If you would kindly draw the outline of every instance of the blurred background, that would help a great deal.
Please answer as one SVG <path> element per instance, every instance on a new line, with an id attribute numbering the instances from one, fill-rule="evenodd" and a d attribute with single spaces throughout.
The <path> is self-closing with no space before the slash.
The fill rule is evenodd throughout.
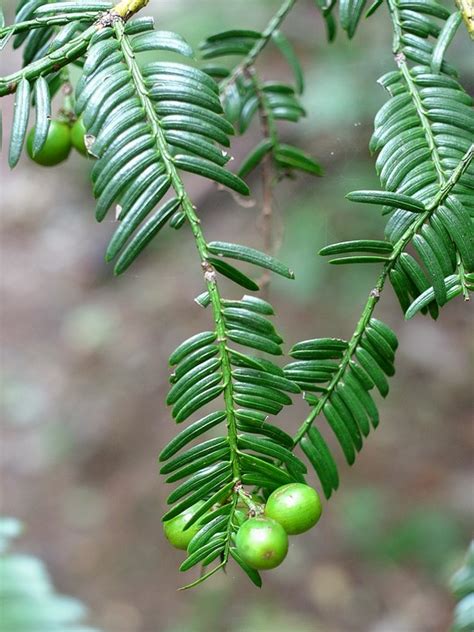
<path id="1" fill-rule="evenodd" d="M 89 162 L 76 154 L 57 169 L 43 169 L 24 157 L 13 173 L 8 172 L 3 151 L 1 180 L 2 490 L 2 513 L 19 517 L 28 527 L 16 548 L 38 555 L 47 563 L 59 592 L 74 595 L 90 606 L 90 622 L 108 632 L 442 632 L 449 628 L 453 603 L 445 582 L 460 564 L 469 540 L 473 514 L 472 327 L 468 307 L 458 298 L 443 309 L 437 324 L 420 316 L 406 324 L 389 287 L 376 312 L 396 330 L 400 339 L 396 375 L 391 381 L 391 396 L 380 405 L 382 422 L 351 469 L 346 466 L 337 447 L 342 483 L 317 528 L 291 542 L 290 554 L 283 566 L 265 575 L 263 589 L 255 589 L 234 565 L 196 590 L 176 593 L 184 578 L 177 569 L 184 555 L 166 545 L 160 522 L 169 490 L 158 475 L 157 454 L 176 432 L 164 402 L 168 380 L 167 357 L 182 339 L 209 327 L 209 315 L 191 300 L 202 291 L 202 278 L 189 230 L 165 231 L 123 277 L 114 278 L 102 255 L 115 224 L 111 218 L 96 225 L 88 180 Z M 308 336 L 350 336 L 377 272 L 370 266 L 333 268 L 315 254 L 323 244 L 345 239 L 380 237 L 385 223 L 376 209 L 348 204 L 343 195 L 356 188 L 379 188 L 368 146 L 374 115 L 386 97 L 376 78 L 394 67 L 390 56 L 391 34 L 385 6 L 361 26 L 352 43 L 340 32 L 334 44 L 327 45 L 323 23 L 311 0 L 302 0 L 283 27 L 303 60 L 307 86 L 303 100 L 309 114 L 301 125 L 282 127 L 284 138 L 310 151 L 324 166 L 325 178 L 300 177 L 277 186 L 275 208 L 282 235 L 279 256 L 295 270 L 296 282 L 272 281 L 271 296 L 287 346 Z M 262 29 L 279 1 L 153 1 L 149 7 L 161 28 L 179 31 L 194 45 L 213 32 L 238 27 Z M 259 176 L 252 180 L 256 204 L 244 209 L 228 194 L 196 178 L 188 180 L 208 237 L 258 246 Z M 448 57 L 460 70 L 464 85 L 472 91 L 474 82 L 468 37 L 463 27 Z M 290 78 L 284 62 L 269 48 L 259 66 L 266 78 Z M 277 421 L 289 432 L 294 432 L 307 413 L 301 401 Z M 234 145 L 235 164 L 256 141 L 259 128 L 254 128 Z M 2 75 L 20 66 L 20 56 L 9 49 L 1 54 Z M 7 146 L 12 110 L 12 98 L 2 99 L 5 141 Z M 6 0 L 7 22 L 15 3 Z"/>

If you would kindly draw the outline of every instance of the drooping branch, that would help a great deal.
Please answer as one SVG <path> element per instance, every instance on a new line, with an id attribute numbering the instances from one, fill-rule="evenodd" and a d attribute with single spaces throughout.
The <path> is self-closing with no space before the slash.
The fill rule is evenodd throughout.
<path id="1" fill-rule="evenodd" d="M 231 555 L 231 548 L 233 544 L 232 535 L 235 529 L 235 513 L 239 496 L 237 492 L 243 473 L 241 469 L 236 412 L 235 408 L 234 377 L 232 369 L 231 351 L 229 347 L 228 329 L 225 318 L 225 302 L 221 294 L 217 281 L 216 271 L 212 263 L 209 250 L 196 209 L 187 192 L 171 155 L 167 139 L 143 78 L 141 70 L 136 61 L 132 46 L 124 32 L 123 22 L 117 22 L 114 27 L 124 55 L 125 60 L 134 82 L 135 87 L 153 134 L 158 151 L 171 183 L 191 228 L 197 249 L 212 312 L 216 335 L 215 342 L 218 349 L 218 355 L 223 387 L 222 391 L 225 413 L 226 435 L 231 473 L 231 483 L 226 483 L 227 491 L 223 498 L 230 497 L 230 508 L 224 526 L 222 550 L 219 563 L 209 571 L 203 574 L 195 581 L 183 587 L 185 589 L 191 588 L 202 582 L 225 566 Z"/>
<path id="2" fill-rule="evenodd" d="M 418 219 L 407 229 L 394 246 L 392 252 L 368 298 L 356 327 L 342 358 L 337 371 L 334 375 L 327 388 L 304 422 L 300 426 L 294 437 L 294 446 L 300 442 L 321 412 L 342 378 L 361 339 L 364 334 L 382 293 L 388 276 L 413 238 L 433 213 L 446 199 L 452 190 L 466 171 L 474 158 L 474 143 L 466 153 L 449 178 L 426 207 L 426 211 L 420 214 Z"/>
<path id="3" fill-rule="evenodd" d="M 404 31 L 406 18 L 395 0 L 388 0 L 393 30 L 393 52 L 399 71 L 386 74 L 381 81 L 393 97 L 376 117 L 376 129 L 371 141 L 371 150 L 380 151 L 377 167 L 385 192 L 380 192 L 386 199 L 388 212 L 398 208 L 390 219 L 389 242 L 347 242 L 327 247 L 325 254 L 341 254 L 347 252 L 377 252 L 378 256 L 340 258 L 332 263 L 384 262 L 384 267 L 370 293 L 354 332 L 349 341 L 339 341 L 345 347 L 337 364 L 332 363 L 332 375 L 325 386 L 317 389 L 321 394 L 314 402 L 312 410 L 295 435 L 294 446 L 301 442 L 319 414 L 323 412 L 331 425 L 332 406 L 339 404 L 340 423 L 346 422 L 350 434 L 351 415 L 359 413 L 357 402 L 341 401 L 349 368 L 357 374 L 359 368 L 351 360 L 356 357 L 370 373 L 371 361 L 374 365 L 374 374 L 382 368 L 392 375 L 393 348 L 387 352 L 388 361 L 384 364 L 384 355 L 367 339 L 373 313 L 389 277 L 402 303 L 405 291 L 408 303 L 404 308 L 408 318 L 419 309 L 428 307 L 434 318 L 438 312 L 438 307 L 457 294 L 468 290 L 462 258 L 457 251 L 458 245 L 465 256 L 467 247 L 462 236 L 453 233 L 447 241 L 452 244 L 451 254 L 458 261 L 451 270 L 459 276 L 450 273 L 451 261 L 441 267 L 438 261 L 437 233 L 430 223 L 449 212 L 444 206 L 460 205 L 461 209 L 455 212 L 467 217 L 459 202 L 450 198 L 464 192 L 463 178 L 473 158 L 474 146 L 462 138 L 463 157 L 459 148 L 448 153 L 444 151 L 433 122 L 438 120 L 436 106 L 429 98 L 434 89 L 423 90 L 423 86 L 447 85 L 460 96 L 461 103 L 469 102 L 458 83 L 448 75 L 453 71 L 443 60 L 444 48 L 436 48 Z M 452 110 L 453 124 L 460 126 L 460 137 L 469 119 L 466 106 L 453 104 L 448 99 L 443 117 Z M 414 258 L 405 252 L 411 241 L 427 268 L 434 287 L 430 287 L 422 270 Z M 444 33 L 456 28 L 456 22 L 441 5 L 435 15 L 447 21 Z M 384 397 L 389 390 L 383 374 L 377 386 Z M 359 450 L 362 444 L 356 427 L 352 426 L 354 446 Z M 407 57 L 428 67 L 413 69 L 407 65 Z M 437 79 L 432 68 L 437 65 L 447 74 Z M 346 457 L 353 462 L 353 448 L 350 436 Z M 377 197 L 362 196 L 358 201 L 377 203 Z M 412 209 L 403 205 L 406 200 L 415 202 L 420 208 Z M 339 439 L 348 431 L 332 426 Z M 370 389 L 376 379 L 365 381 L 365 389 Z M 376 355 L 366 354 L 364 364 L 364 345 Z M 408 298 L 410 291 L 416 300 L 411 306 Z M 330 339 L 323 339 L 324 345 L 332 345 Z M 396 198 L 390 203 L 391 191 Z M 398 114 L 397 107 L 406 115 Z M 304 347 L 300 343 L 297 353 Z M 402 286 L 397 290 L 396 281 Z M 427 51 L 433 51 L 432 59 Z"/>

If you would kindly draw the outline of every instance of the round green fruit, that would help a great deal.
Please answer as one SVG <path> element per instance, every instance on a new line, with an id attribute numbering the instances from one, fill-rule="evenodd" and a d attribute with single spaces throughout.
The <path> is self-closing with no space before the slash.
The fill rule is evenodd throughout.
<path id="1" fill-rule="evenodd" d="M 285 558 L 288 551 L 288 538 L 286 533 L 282 526 L 274 520 L 264 517 L 256 517 L 246 520 L 239 529 L 236 536 L 236 543 L 237 551 L 243 560 L 252 568 L 258 570 L 268 570 L 277 567 Z"/>
<path id="2" fill-rule="evenodd" d="M 51 120 L 46 140 L 41 149 L 35 154 L 33 154 L 33 146 L 35 131 L 35 127 L 30 131 L 27 138 L 27 152 L 31 159 L 43 166 L 53 166 L 58 164 L 65 160 L 68 156 L 71 148 L 71 134 L 70 127 L 65 123 L 55 120 Z"/>
<path id="3" fill-rule="evenodd" d="M 300 483 L 290 483 L 275 490 L 268 498 L 265 509 L 265 515 L 275 520 L 280 523 L 288 535 L 295 535 L 300 534 L 312 528 L 318 521 L 322 512 L 321 502 L 318 493 L 310 486 Z"/>
<path id="4" fill-rule="evenodd" d="M 203 501 L 200 501 L 177 516 L 165 522 L 163 526 L 165 536 L 172 546 L 181 550 L 186 550 L 193 536 L 203 527 L 198 521 L 184 531 L 184 528 L 187 523 L 193 516 L 203 503 Z"/>
<path id="5" fill-rule="evenodd" d="M 87 149 L 85 142 L 85 136 L 87 132 L 84 125 L 82 117 L 81 116 L 74 124 L 71 130 L 71 139 L 73 147 L 80 153 L 85 156 L 89 155 Z"/>

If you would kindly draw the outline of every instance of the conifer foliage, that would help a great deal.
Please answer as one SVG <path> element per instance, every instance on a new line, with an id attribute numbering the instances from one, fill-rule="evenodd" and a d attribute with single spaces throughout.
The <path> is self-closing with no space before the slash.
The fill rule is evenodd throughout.
<path id="1" fill-rule="evenodd" d="M 292 361 L 278 362 L 285 351 L 270 302 L 258 296 L 259 283 L 240 269 L 241 262 L 292 280 L 292 270 L 269 253 L 226 241 L 208 241 L 183 179 L 188 172 L 211 181 L 241 197 L 250 193 L 246 178 L 257 169 L 263 173 L 267 204 L 280 179 L 304 173 L 322 176 L 322 167 L 311 155 L 281 139 L 280 120 L 296 124 L 305 114 L 300 98 L 304 88 L 304 73 L 291 43 L 283 33 L 284 20 L 297 4 L 295 0 L 285 0 L 263 31 L 234 29 L 209 36 L 195 52 L 180 33 L 158 29 L 146 12 L 146 0 L 123 0 L 116 5 L 102 0 L 53 2 L 21 0 L 11 26 L 0 16 L 0 49 L 10 43 L 23 52 L 23 67 L 0 79 L 0 96 L 14 94 L 15 103 L 8 155 L 10 167 L 17 166 L 31 124 L 33 158 L 48 143 L 53 99 L 63 100 L 62 121 L 72 126 L 80 116 L 92 165 L 90 172 L 98 222 L 114 212 L 119 222 L 105 255 L 117 274 L 123 273 L 161 232 L 188 226 L 194 237 L 198 263 L 203 271 L 204 291 L 195 300 L 209 312 L 209 330 L 192 334 L 170 355 L 170 388 L 166 402 L 176 423 L 184 427 L 160 453 L 161 472 L 172 485 L 165 522 L 193 509 L 186 527 L 200 525 L 190 542 L 181 570 L 203 567 L 200 577 L 188 586 L 202 582 L 233 559 L 258 587 L 262 577 L 238 555 L 235 535 L 241 523 L 242 503 L 253 489 L 265 500 L 280 485 L 305 482 L 309 464 L 317 475 L 327 500 L 339 486 L 337 460 L 322 433 L 324 419 L 340 445 L 345 460 L 352 465 L 366 438 L 379 425 L 378 396 L 387 397 L 398 344 L 394 331 L 373 314 L 384 289 L 390 283 L 408 320 L 420 312 L 436 319 L 441 307 L 460 294 L 466 299 L 474 284 L 474 190 L 472 98 L 464 91 L 455 69 L 444 58 L 464 15 L 434 0 L 377 0 L 367 9 L 365 0 L 315 1 L 325 22 L 329 41 L 335 40 L 339 26 L 352 39 L 361 20 L 384 7 L 393 31 L 394 67 L 378 80 L 389 98 L 376 115 L 370 148 L 381 189 L 352 191 L 346 196 L 355 203 L 375 205 L 387 219 L 385 234 L 376 240 L 362 238 L 326 246 L 319 253 L 335 265 L 372 264 L 378 274 L 353 334 L 346 338 L 315 338 L 294 343 L 289 352 Z M 292 82 L 262 78 L 257 61 L 266 46 L 273 46 L 292 70 Z M 234 173 L 229 167 L 232 136 L 245 134 L 254 119 L 259 121 L 261 137 Z M 310 411 L 293 438 L 275 423 L 274 417 L 297 397 L 305 397 Z M 241 300 L 224 298 L 220 282 L 223 276 L 242 290 Z M 81 73 L 72 93 L 69 69 L 73 64 Z"/>

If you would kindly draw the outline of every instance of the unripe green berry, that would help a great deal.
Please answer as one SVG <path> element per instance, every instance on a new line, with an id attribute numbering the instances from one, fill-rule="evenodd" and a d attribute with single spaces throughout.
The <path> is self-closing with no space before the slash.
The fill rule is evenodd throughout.
<path id="1" fill-rule="evenodd" d="M 258 570 L 267 570 L 275 568 L 285 559 L 288 549 L 288 538 L 286 533 L 282 526 L 277 522 L 269 518 L 263 517 L 255 517 L 247 520 L 239 529 L 236 536 L 236 543 L 237 551 L 243 560 L 252 568 Z"/>
<path id="2" fill-rule="evenodd" d="M 184 527 L 202 505 L 204 501 L 200 501 L 177 516 L 163 523 L 163 527 L 165 536 L 173 547 L 183 550 L 186 550 L 193 536 L 203 527 L 198 521 L 184 531 Z"/>
<path id="3" fill-rule="evenodd" d="M 288 535 L 295 535 L 303 533 L 313 527 L 318 521 L 322 512 L 321 502 L 318 493 L 311 487 L 301 483 L 290 483 L 275 490 L 268 498 L 265 508 L 265 515 L 275 520 L 281 524 Z"/>
<path id="4" fill-rule="evenodd" d="M 47 137 L 41 149 L 34 155 L 33 148 L 35 128 L 31 129 L 27 137 L 27 152 L 31 159 L 43 166 L 54 166 L 65 160 L 69 155 L 71 147 L 71 133 L 69 124 L 53 119 L 50 123 Z"/>
<path id="5" fill-rule="evenodd" d="M 80 153 L 85 156 L 89 155 L 87 149 L 85 142 L 86 129 L 85 128 L 82 117 L 80 117 L 74 124 L 71 130 L 71 139 L 73 147 Z"/>

